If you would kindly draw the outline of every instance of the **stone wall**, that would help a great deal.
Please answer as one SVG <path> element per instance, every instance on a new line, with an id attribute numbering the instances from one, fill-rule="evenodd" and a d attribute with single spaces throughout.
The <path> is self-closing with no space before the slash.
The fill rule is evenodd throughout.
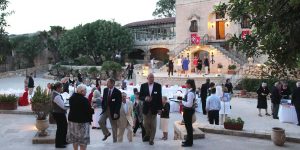
<path id="1" fill-rule="evenodd" d="M 0 78 L 7 78 L 17 76 L 26 76 L 26 72 L 28 76 L 30 73 L 34 73 L 35 72 L 37 74 L 41 73 L 39 72 L 44 72 L 48 70 L 49 66 L 47 63 L 47 65 L 43 65 L 36 67 L 24 69 L 22 69 L 14 71 L 10 71 L 2 73 L 0 73 Z"/>

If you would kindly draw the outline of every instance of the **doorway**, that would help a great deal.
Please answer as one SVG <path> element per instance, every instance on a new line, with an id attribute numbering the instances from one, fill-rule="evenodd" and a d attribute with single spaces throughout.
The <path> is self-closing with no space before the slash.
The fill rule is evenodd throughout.
<path id="1" fill-rule="evenodd" d="M 216 24 L 216 38 L 217 40 L 224 39 L 225 39 L 225 21 L 217 21 Z"/>

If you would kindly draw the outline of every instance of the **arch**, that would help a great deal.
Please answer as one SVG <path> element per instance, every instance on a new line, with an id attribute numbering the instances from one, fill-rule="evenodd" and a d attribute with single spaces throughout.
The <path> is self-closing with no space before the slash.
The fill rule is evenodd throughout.
<path id="1" fill-rule="evenodd" d="M 150 48 L 150 53 L 151 53 L 150 57 L 151 59 L 153 58 L 157 60 L 165 61 L 169 59 L 169 55 L 168 52 L 169 54 L 169 49 L 165 48 L 152 48 L 151 50 Z"/>
<path id="2" fill-rule="evenodd" d="M 128 59 L 139 60 L 143 60 L 144 58 L 145 52 L 143 50 L 139 49 L 134 49 L 133 51 L 128 54 Z"/>

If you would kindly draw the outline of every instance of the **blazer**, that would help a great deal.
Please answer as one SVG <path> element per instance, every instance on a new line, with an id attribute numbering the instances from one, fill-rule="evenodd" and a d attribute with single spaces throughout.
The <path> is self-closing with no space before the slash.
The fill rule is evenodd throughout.
<path id="1" fill-rule="evenodd" d="M 120 110 L 122 101 L 122 96 L 121 91 L 114 87 L 113 92 L 112 90 L 111 99 L 109 103 L 108 100 L 108 95 L 109 89 L 107 88 L 105 88 L 103 94 L 102 107 L 102 111 L 101 115 L 106 111 L 109 106 L 110 110 L 110 113 L 112 120 L 116 120 L 119 119 L 120 114 Z M 114 118 L 114 114 L 118 114 L 118 118 Z"/>
<path id="2" fill-rule="evenodd" d="M 170 105 L 168 102 L 163 106 L 162 110 L 163 109 L 161 113 L 161 118 L 169 118 L 170 109 Z"/>
<path id="3" fill-rule="evenodd" d="M 140 100 L 144 102 L 143 105 L 143 114 L 147 115 L 149 111 L 154 115 L 156 115 L 158 111 L 162 109 L 162 89 L 160 84 L 155 82 L 154 81 L 153 89 L 151 95 L 149 92 L 149 88 L 148 83 L 145 83 L 141 85 L 140 90 L 140 94 L 139 96 Z M 150 96 L 152 97 L 152 101 L 150 102 L 146 102 L 145 100 L 146 96 Z"/>
<path id="4" fill-rule="evenodd" d="M 87 98 L 86 99 L 83 95 L 76 93 L 74 93 L 70 98 L 69 102 L 70 106 L 70 112 L 69 110 L 68 120 L 74 122 L 79 123 L 83 123 L 92 122 L 92 115 L 94 112 L 90 105 Z"/>
<path id="5" fill-rule="evenodd" d="M 292 104 L 296 106 L 297 107 L 295 108 L 300 107 L 300 87 L 298 87 L 293 91 L 292 98 Z"/>
<path id="6" fill-rule="evenodd" d="M 271 96 L 271 102 L 274 104 L 280 104 L 282 96 L 281 95 L 279 90 L 274 86 L 272 90 L 271 94 L 270 98 Z"/>
<path id="7" fill-rule="evenodd" d="M 207 97 L 209 87 L 209 83 L 204 83 L 206 84 L 202 84 L 201 89 L 201 97 Z"/>
<path id="8" fill-rule="evenodd" d="M 122 101 L 120 112 L 120 118 L 118 120 L 118 127 L 121 128 L 126 128 L 127 126 L 127 122 L 131 125 L 129 126 L 133 126 L 133 119 L 132 115 L 133 109 L 133 103 L 132 105 L 131 101 L 128 101 L 126 102 L 127 106 L 128 109 L 126 114 L 125 111 L 124 106 L 125 106 L 123 102 Z"/>

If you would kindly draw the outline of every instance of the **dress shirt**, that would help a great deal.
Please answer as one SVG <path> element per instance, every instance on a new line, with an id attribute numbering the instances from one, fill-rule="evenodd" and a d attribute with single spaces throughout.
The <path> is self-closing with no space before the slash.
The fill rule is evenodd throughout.
<path id="1" fill-rule="evenodd" d="M 151 95 L 153 90 L 154 83 L 150 84 L 148 84 L 149 89 L 149 93 L 151 97 Z"/>
<path id="2" fill-rule="evenodd" d="M 188 92 L 186 101 L 182 101 L 183 106 L 190 108 L 192 108 L 194 102 L 195 96 L 195 95 L 192 91 L 192 89 L 189 89 Z"/>
<path id="3" fill-rule="evenodd" d="M 110 88 L 112 89 L 108 88 L 108 95 L 110 98 L 114 89 L 114 87 Z"/>
<path id="4" fill-rule="evenodd" d="M 219 110 L 221 109 L 220 98 L 215 94 L 213 94 L 207 98 L 206 106 L 206 110 L 210 111 L 211 110 Z"/>
<path id="5" fill-rule="evenodd" d="M 67 110 L 67 108 L 65 108 L 64 100 L 63 99 L 61 95 L 56 91 L 53 92 L 55 92 L 59 95 L 55 96 L 54 101 L 58 106 L 64 110 Z"/>
<path id="6" fill-rule="evenodd" d="M 125 103 L 123 102 L 122 101 L 123 105 L 123 107 L 124 109 L 126 115 L 128 111 L 128 106 L 126 101 Z"/>

